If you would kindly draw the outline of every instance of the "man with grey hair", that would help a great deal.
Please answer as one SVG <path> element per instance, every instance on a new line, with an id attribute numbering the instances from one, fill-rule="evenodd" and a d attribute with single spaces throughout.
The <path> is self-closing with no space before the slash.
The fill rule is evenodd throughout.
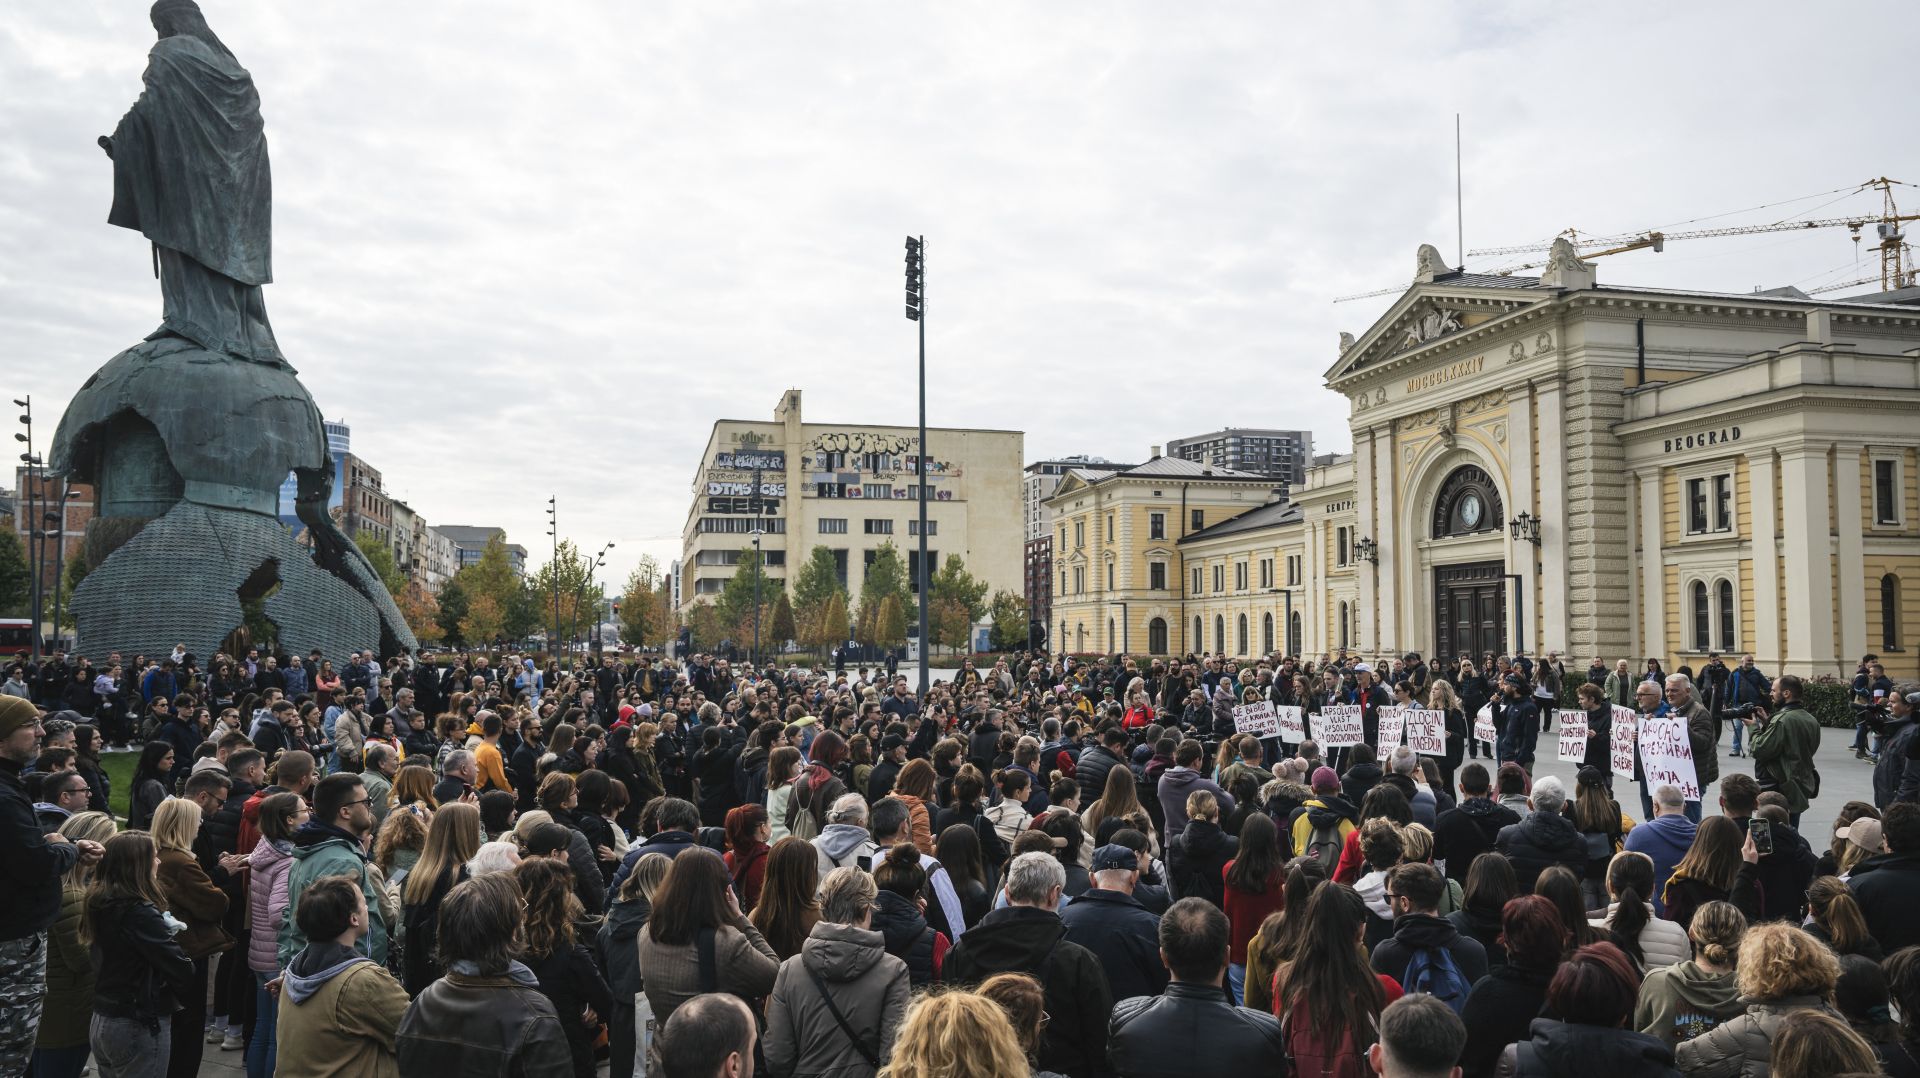
<path id="1" fill-rule="evenodd" d="M 865 798 L 857 793 L 847 793 L 835 800 L 828 811 L 826 827 L 812 841 L 818 853 L 818 870 L 823 890 L 826 877 L 839 867 L 856 867 L 870 873 L 879 860 L 880 846 L 872 840 L 867 827 L 869 812 Z"/>
<path id="2" fill-rule="evenodd" d="M 1382 782 L 1396 787 L 1405 795 L 1414 816 L 1414 821 L 1432 830 L 1435 826 L 1441 808 L 1433 790 L 1424 783 L 1424 778 L 1419 772 L 1419 755 L 1403 744 L 1392 749 L 1384 761 L 1386 773 Z"/>
<path id="3" fill-rule="evenodd" d="M 890 1056 L 893 1040 L 905 1016 L 910 992 L 910 974 L 904 961 L 888 953 L 884 936 L 870 926 L 878 888 L 870 875 L 856 867 L 840 867 L 827 874 L 820 885 L 820 917 L 802 945 L 801 953 L 783 961 L 768 1001 L 764 1048 L 769 1070 L 775 1074 L 831 1074 L 871 1078 Z"/>
<path id="4" fill-rule="evenodd" d="M 478 768 L 476 758 L 472 752 L 464 749 L 455 749 L 447 755 L 442 768 L 443 779 L 433 788 L 433 795 L 437 803 L 444 805 L 458 801 L 478 783 Z"/>
<path id="5" fill-rule="evenodd" d="M 1664 683 L 1664 704 L 1653 714 L 1663 717 L 1679 717 L 1685 721 L 1696 773 L 1697 783 L 1704 801 L 1709 787 L 1718 779 L 1717 731 L 1713 715 L 1695 693 L 1693 683 L 1685 674 L 1668 675 Z"/>
<path id="6" fill-rule="evenodd" d="M 1051 1017 L 1037 1050 L 1038 1069 L 1079 1076 L 1107 1072 L 1107 1027 L 1114 1003 L 1098 958 L 1084 947 L 1063 938 L 1066 930 L 1057 911 L 1065 884 L 1064 868 L 1052 854 L 1034 851 L 1012 859 L 1007 878 L 1008 907 L 990 912 L 947 953 L 941 979 L 950 984 L 975 985 L 998 973 L 1015 972 L 1033 975 L 1043 986 L 1045 1012 Z"/>
<path id="7" fill-rule="evenodd" d="M 1574 823 L 1562 811 L 1568 800 L 1565 784 L 1555 776 L 1541 776 L 1534 780 L 1531 795 L 1533 810 L 1518 823 L 1503 828 L 1496 839 L 1495 848 L 1512 862 L 1520 894 L 1530 894 L 1540 873 L 1553 865 L 1563 865 L 1582 875 L 1590 858 L 1585 838 Z"/>
<path id="8" fill-rule="evenodd" d="M 929 925 L 956 942 L 969 928 L 952 878 L 938 860 L 922 852 L 917 852 L 919 866 L 927 875 L 927 887 L 931 894 L 925 913 Z M 886 797 L 875 803 L 871 812 L 871 828 L 876 851 L 872 856 L 876 867 L 893 846 L 913 844 L 910 818 L 907 804 L 895 797 Z"/>
<path id="9" fill-rule="evenodd" d="M 391 780 L 398 768 L 398 757 L 394 749 L 386 745 L 376 742 L 366 745 L 363 753 L 364 769 L 361 774 L 376 821 L 376 828 L 385 818 L 390 808 L 389 797 L 391 790 Z"/>
<path id="10" fill-rule="evenodd" d="M 1624 842 L 1624 850 L 1645 854 L 1654 862 L 1654 884 L 1651 897 L 1657 916 L 1665 916 L 1663 897 L 1666 885 L 1675 867 L 1684 857 L 1694 842 L 1698 824 L 1687 815 L 1683 791 L 1673 784 L 1662 784 L 1651 793 L 1654 817 L 1631 829 Z"/>
<path id="11" fill-rule="evenodd" d="M 1158 995 L 1168 984 L 1168 973 L 1157 952 L 1160 918 L 1146 908 L 1133 894 L 1141 875 L 1138 854 L 1127 846 L 1112 844 L 1095 849 L 1091 863 L 1091 888 L 1078 897 L 1061 914 L 1067 940 L 1085 947 L 1097 957 L 1107 977 L 1112 998 L 1119 1000 L 1142 995 Z"/>

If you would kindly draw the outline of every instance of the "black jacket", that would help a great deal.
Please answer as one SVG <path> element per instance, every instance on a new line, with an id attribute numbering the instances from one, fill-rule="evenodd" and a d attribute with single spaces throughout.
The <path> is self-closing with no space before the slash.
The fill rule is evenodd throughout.
<path id="1" fill-rule="evenodd" d="M 1884 740 L 1880 758 L 1873 769 L 1874 805 L 1883 810 L 1895 802 L 1920 800 L 1920 722 L 1889 720 L 1883 731 Z"/>
<path id="2" fill-rule="evenodd" d="M 1459 933 L 1480 943 L 1485 953 L 1488 970 L 1494 970 L 1506 964 L 1506 954 L 1502 940 L 1503 927 L 1500 911 L 1474 908 L 1463 908 L 1445 916 Z"/>
<path id="3" fill-rule="evenodd" d="M 1788 826 L 1774 825 L 1772 829 L 1774 852 L 1762 855 L 1754 870 L 1754 879 L 1758 886 L 1758 916 L 1744 909 L 1752 920 L 1785 921 L 1797 925 L 1803 921 L 1807 913 L 1806 891 L 1814 877 L 1819 858 L 1803 835 Z M 1749 818 L 1731 817 L 1744 833 L 1749 827 Z M 1920 933 L 1916 933 L 1909 942 L 1920 942 Z M 1892 953 L 1896 948 L 1888 945 L 1887 952 Z M 1854 871 L 1856 875 L 1862 870 L 1857 865 Z M 1920 897 L 1920 888 L 1914 894 Z"/>
<path id="4" fill-rule="evenodd" d="M 1224 895 L 1223 869 L 1237 854 L 1237 839 L 1224 833 L 1217 824 L 1192 818 L 1184 831 L 1169 842 L 1167 861 L 1170 887 L 1175 898 L 1201 897 L 1218 907 L 1223 907 Z"/>
<path id="5" fill-rule="evenodd" d="M 877 893 L 871 925 L 872 929 L 881 933 L 888 953 L 903 960 L 908 966 L 911 987 L 917 989 L 931 985 L 939 979 L 936 964 L 936 931 L 929 926 L 924 915 L 912 901 L 890 891 L 882 890 Z"/>
<path id="6" fill-rule="evenodd" d="M 1083 807 L 1092 805 L 1102 797 L 1109 772 L 1115 767 L 1127 768 L 1126 761 L 1105 745 L 1096 745 L 1083 752 L 1076 761 L 1074 777 L 1080 791 L 1080 802 Z"/>
<path id="7" fill-rule="evenodd" d="M 528 741 L 515 751 L 508 762 L 509 780 L 514 786 L 518 796 L 518 808 L 521 813 L 531 811 L 536 807 L 536 798 L 538 787 L 537 764 L 544 751 L 544 745 Z"/>
<path id="8" fill-rule="evenodd" d="M 600 964 L 605 971 L 609 986 L 617 1000 L 631 1007 L 634 994 L 641 990 L 642 984 L 638 966 L 637 937 L 647 922 L 651 907 L 646 900 L 637 898 L 631 901 L 614 901 L 602 923 L 597 936 Z"/>
<path id="9" fill-rule="evenodd" d="M 614 997 L 586 947 L 576 944 L 557 948 L 552 954 L 528 964 L 539 981 L 540 990 L 552 1003 L 565 1033 L 572 1057 L 574 1078 L 595 1078 L 593 1036 L 581 1017 L 583 1007 L 591 1007 L 598 1016 L 611 1016 Z"/>
<path id="10" fill-rule="evenodd" d="M 91 954 L 95 974 L 93 1012 L 108 1017 L 140 1019 L 166 1019 L 178 1009 L 177 997 L 190 989 L 194 978 L 194 965 L 169 931 L 160 911 L 144 900 L 121 899 L 109 903 L 96 912 Z"/>
<path id="11" fill-rule="evenodd" d="M 1169 983 L 1169 974 L 1159 956 L 1158 933 L 1159 919 L 1130 894 L 1096 888 L 1084 892 L 1061 912 L 1061 919 L 1066 926 L 1066 939 L 1087 948 L 1098 959 L 1106 975 L 1113 1000 L 1160 994 Z"/>
<path id="12" fill-rule="evenodd" d="M 574 1073 L 568 1040 L 552 1003 L 539 989 L 536 977 L 516 962 L 507 972 L 493 976 L 447 975 L 432 983 L 413 1001 L 401 1021 L 395 1039 L 400 1075 L 492 1076 L 515 1075 L 524 1078 L 561 1078 Z"/>
<path id="13" fill-rule="evenodd" d="M 1920 919 L 1913 916 L 1914 909 L 1920 905 L 1920 853 L 1887 853 L 1867 858 L 1856 865 L 1848 881 L 1848 885 L 1860 907 L 1870 933 L 1886 953 L 1892 954 L 1905 947 L 1920 943 Z"/>
<path id="14" fill-rule="evenodd" d="M 1098 959 L 1087 949 L 1064 939 L 1066 929 L 1057 913 L 1039 908 L 1014 906 L 992 912 L 956 944 L 947 957 L 943 980 L 952 984 L 975 985 L 1000 972 L 1020 972 L 1034 976 L 1043 985 L 1045 1009 L 1052 1019 L 1043 1032 L 1038 1052 L 1038 1066 L 1077 1078 L 1099 1078 L 1111 1073 L 1107 1063 L 1107 1026 L 1114 1006 Z"/>
<path id="15" fill-rule="evenodd" d="M 1516 1043 L 1515 1078 L 1556 1078 L 1679 1078 L 1672 1049 L 1658 1038 L 1634 1030 L 1611 1028 L 1537 1018 L 1532 1024 L 1529 1037 Z"/>
<path id="16" fill-rule="evenodd" d="M 902 766 L 887 758 L 883 758 L 873 766 L 869 774 L 867 786 L 865 793 L 870 804 L 874 803 L 890 794 Z"/>
<path id="17" fill-rule="evenodd" d="M 1532 1022 L 1544 1010 L 1546 991 L 1555 970 L 1526 970 L 1503 964 L 1473 987 L 1461 1016 L 1469 1033 L 1460 1061 L 1465 1078 L 1489 1078 L 1506 1047 L 1527 1037 Z"/>
<path id="18" fill-rule="evenodd" d="M 1274 1075 L 1286 1073 L 1284 1040 L 1280 1021 L 1273 1016 L 1229 1004 L 1217 986 L 1188 983 L 1172 983 L 1161 996 L 1125 999 L 1116 1006 L 1110 1025 L 1110 1046 L 1114 1073 L 1125 1078 L 1181 1078 L 1198 1073 L 1230 1075 Z"/>
<path id="19" fill-rule="evenodd" d="M 1356 806 L 1363 804 L 1367 793 L 1382 781 L 1384 774 L 1382 768 L 1376 763 L 1353 764 L 1342 777 L 1342 793 L 1345 799 Z"/>
<path id="20" fill-rule="evenodd" d="M 1443 949 L 1450 954 L 1455 965 L 1470 986 L 1487 975 L 1489 964 L 1484 947 L 1473 938 L 1461 934 L 1450 920 L 1424 913 L 1411 913 L 1395 918 L 1393 935 L 1374 948 L 1372 955 L 1372 969 L 1377 973 L 1385 974 L 1405 986 L 1408 965 L 1418 950 Z"/>
<path id="21" fill-rule="evenodd" d="M 1501 829 L 1495 846 L 1512 861 L 1520 893 L 1531 894 L 1540 872 L 1556 864 L 1565 865 L 1579 877 L 1585 873 L 1588 860 L 1588 848 L 1584 837 L 1571 820 L 1564 816 L 1534 811 L 1518 823 Z"/>
<path id="22" fill-rule="evenodd" d="M 0 939 L 19 939 L 48 929 L 57 918 L 62 898 L 63 876 L 76 863 L 78 848 L 70 844 L 48 844 L 21 779 L 21 765 L 0 757 L 0 877 L 8 882 L 0 891 Z"/>
<path id="23" fill-rule="evenodd" d="M 1493 849 L 1502 829 L 1520 823 L 1519 814 L 1489 798 L 1469 798 L 1458 803 L 1455 808 L 1439 814 L 1434 829 L 1436 861 L 1444 861 L 1446 877 L 1464 883 L 1473 861 L 1480 853 Z"/>

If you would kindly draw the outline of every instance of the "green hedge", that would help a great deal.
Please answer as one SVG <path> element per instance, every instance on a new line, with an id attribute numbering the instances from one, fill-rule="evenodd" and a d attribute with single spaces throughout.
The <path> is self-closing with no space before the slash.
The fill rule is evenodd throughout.
<path id="1" fill-rule="evenodd" d="M 1852 730 L 1857 721 L 1850 705 L 1850 684 L 1828 679 L 1806 682 L 1802 701 L 1823 727 Z"/>

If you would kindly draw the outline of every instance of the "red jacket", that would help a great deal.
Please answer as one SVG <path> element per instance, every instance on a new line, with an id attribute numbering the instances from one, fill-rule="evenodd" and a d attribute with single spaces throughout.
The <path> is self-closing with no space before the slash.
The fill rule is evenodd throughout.
<path id="1" fill-rule="evenodd" d="M 1277 871 L 1270 875 L 1264 893 L 1245 892 L 1226 881 L 1235 861 L 1230 860 L 1223 868 L 1223 908 L 1230 922 L 1230 963 L 1245 965 L 1249 942 L 1269 914 L 1281 911 L 1284 907 L 1284 875 Z"/>

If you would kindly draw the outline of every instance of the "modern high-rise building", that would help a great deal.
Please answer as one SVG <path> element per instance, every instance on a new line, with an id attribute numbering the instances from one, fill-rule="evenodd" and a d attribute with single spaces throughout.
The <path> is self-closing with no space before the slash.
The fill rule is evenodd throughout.
<path id="1" fill-rule="evenodd" d="M 351 434 L 349 425 L 342 420 L 322 420 L 334 479 L 327 509 L 339 520 L 346 496 L 347 477 L 344 467 L 344 458 L 351 453 Z M 280 490 L 279 497 L 278 514 L 282 521 L 297 534 L 305 529 L 298 519 L 295 510 L 298 487 L 296 476 L 290 471 Z"/>
<path id="2" fill-rule="evenodd" d="M 1165 446 L 1167 456 L 1265 476 L 1289 487 L 1303 480 L 1312 455 L 1312 434 L 1308 431 L 1241 428 L 1227 428 L 1219 431 L 1172 440 Z"/>

